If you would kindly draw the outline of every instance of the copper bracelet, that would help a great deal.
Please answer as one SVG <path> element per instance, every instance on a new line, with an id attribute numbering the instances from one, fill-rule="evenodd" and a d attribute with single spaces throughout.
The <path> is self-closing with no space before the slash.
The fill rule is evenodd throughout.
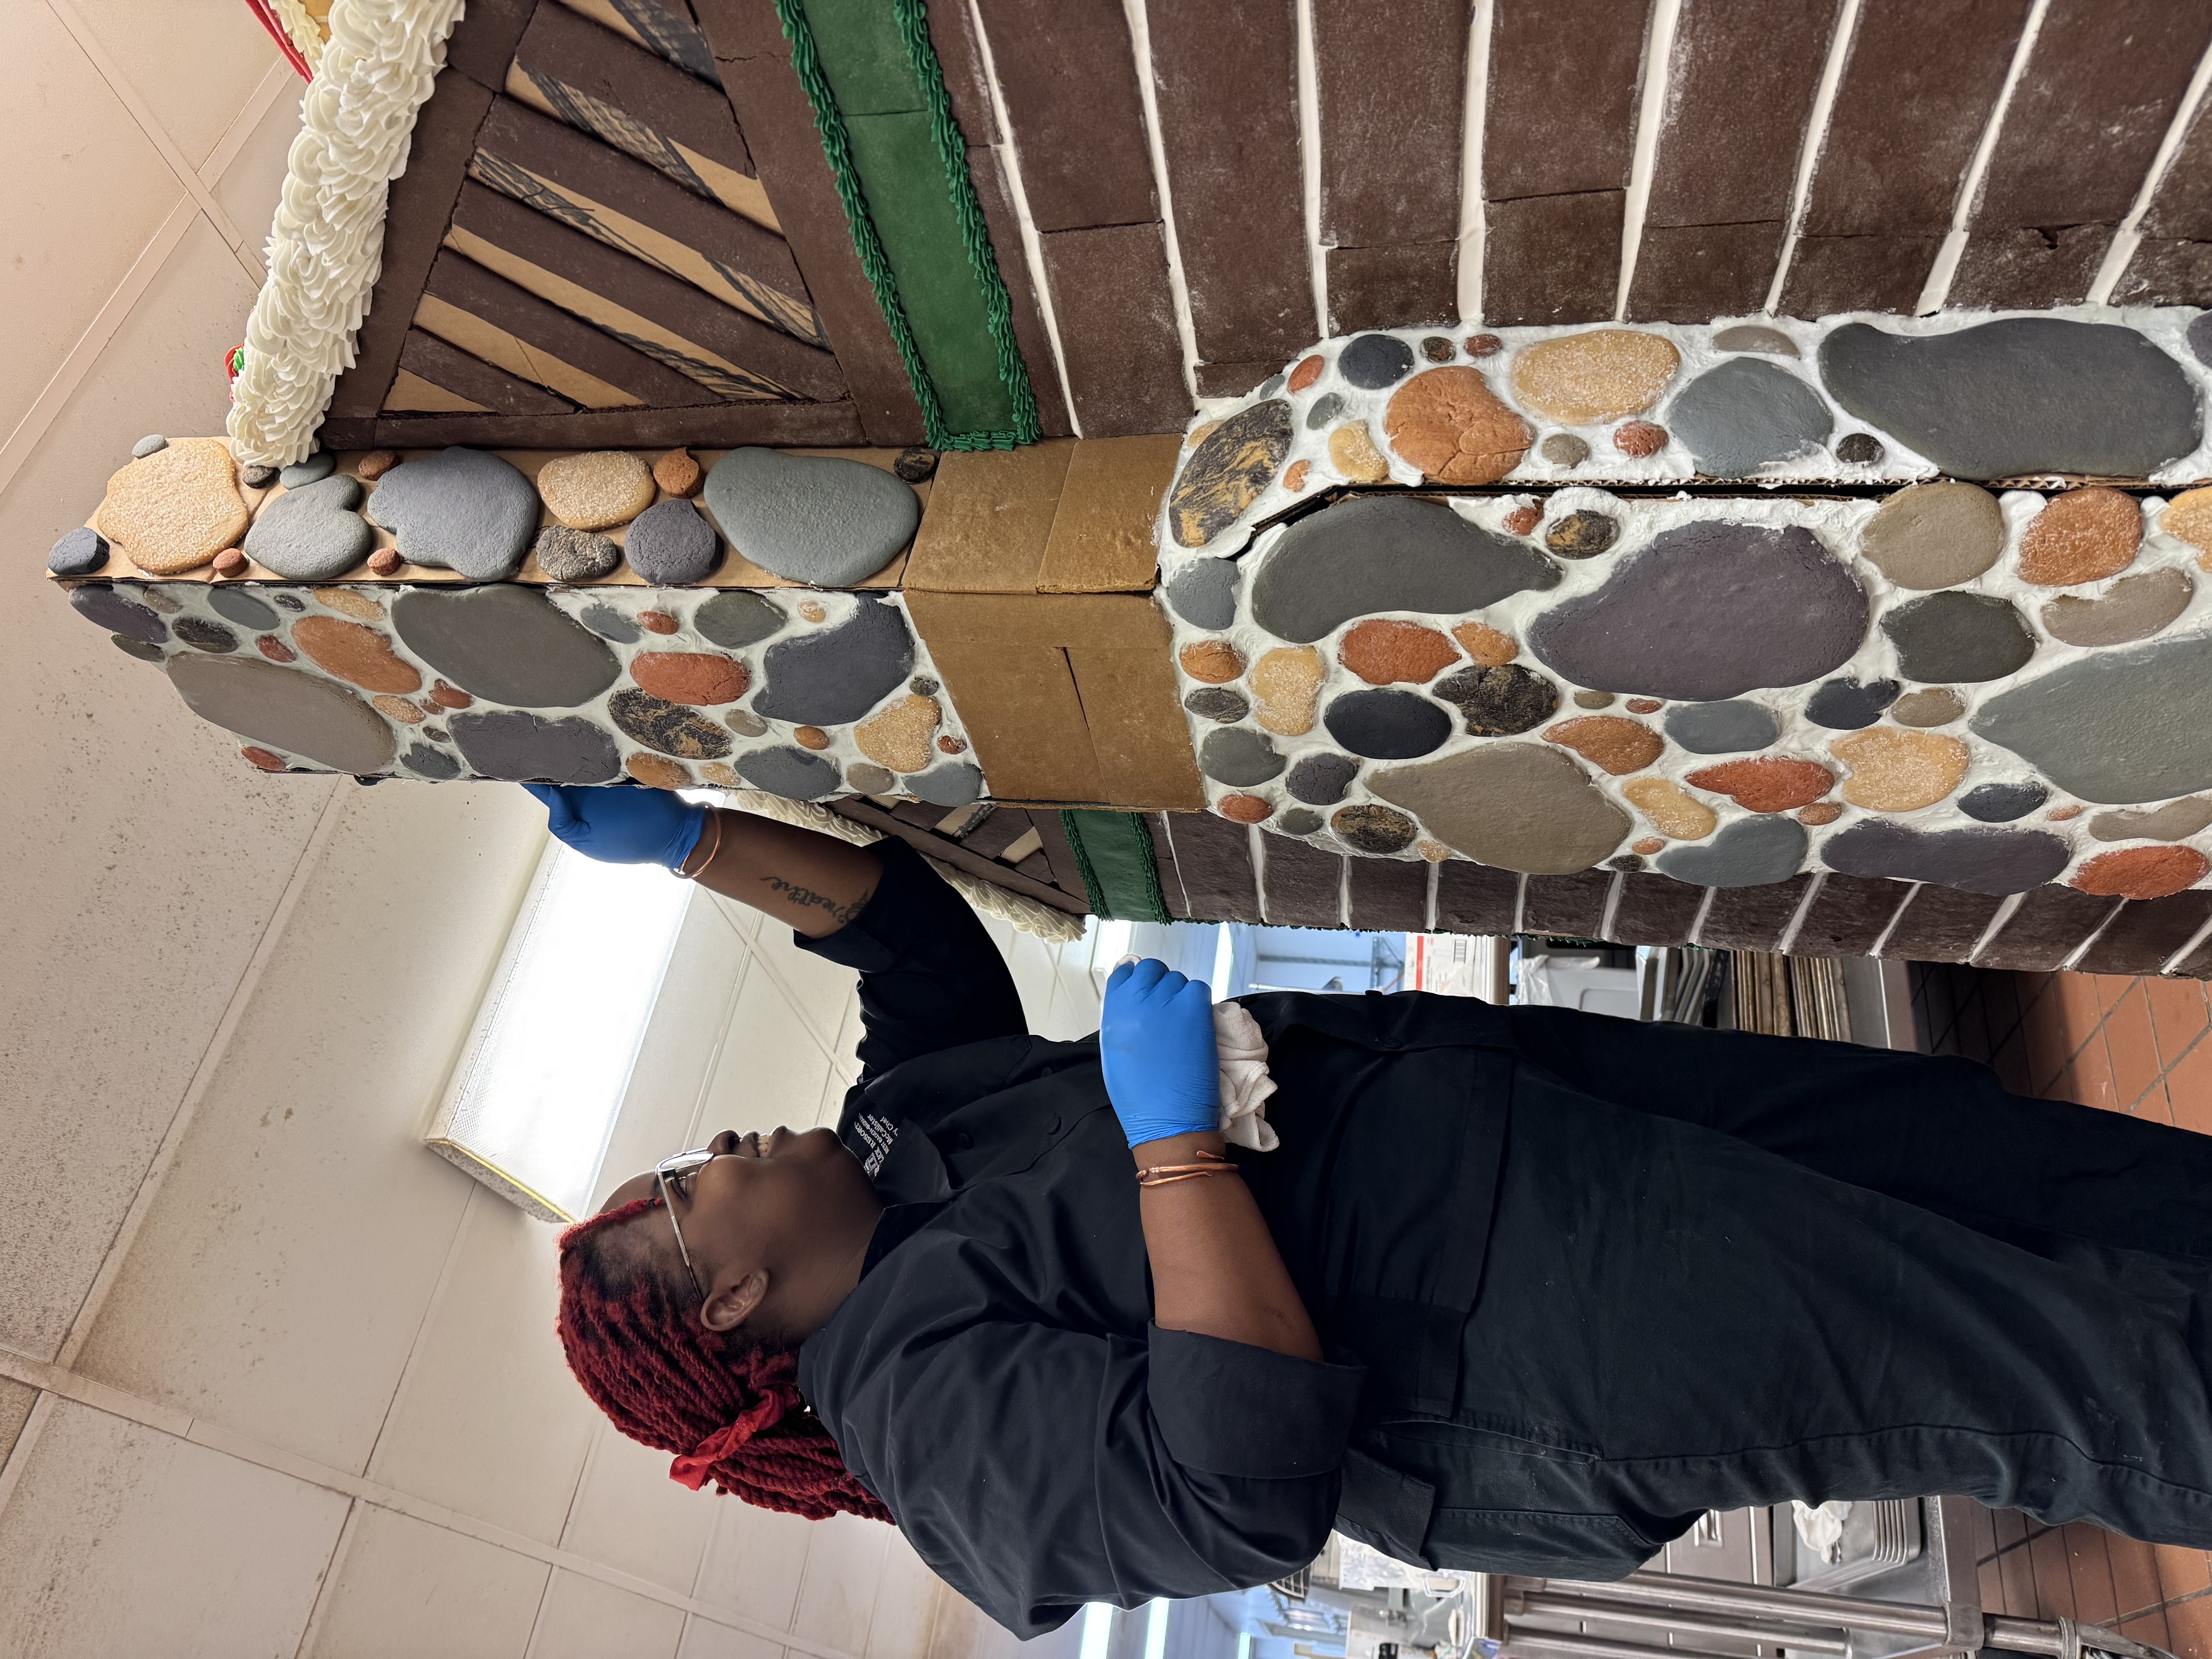
<path id="1" fill-rule="evenodd" d="M 1196 1154 L 1199 1161 L 1187 1164 L 1141 1166 L 1135 1172 L 1139 1187 L 1156 1187 L 1222 1174 L 1238 1174 L 1237 1167 L 1224 1155 L 1201 1150 Z"/>
<path id="2" fill-rule="evenodd" d="M 696 881 L 710 866 L 719 854 L 722 834 L 721 817 L 720 811 L 709 809 L 708 820 L 714 832 L 713 842 L 705 859 L 702 860 L 696 870 L 687 872 L 683 866 L 690 863 L 691 855 L 688 854 L 673 872 L 681 878 Z M 696 843 L 692 852 L 696 853 Z"/>

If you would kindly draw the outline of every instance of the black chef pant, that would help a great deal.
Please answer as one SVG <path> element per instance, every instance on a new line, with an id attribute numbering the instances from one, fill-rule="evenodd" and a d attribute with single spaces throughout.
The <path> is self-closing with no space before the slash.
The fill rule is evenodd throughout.
<path id="1" fill-rule="evenodd" d="M 1437 1488 L 1424 1548 L 1437 1565 L 1595 1577 L 1626 1571 L 1710 1508 L 1960 1493 L 2057 1523 L 2081 1517 L 2143 1540 L 2212 1547 L 2212 1139 L 2074 1106 L 2010 1097 L 1984 1067 L 1842 1045 L 1655 1027 L 1546 1010 L 1516 1013 L 1521 1053 L 1488 1256 L 1463 1340 L 1460 1390 L 1450 1417 L 1370 1424 L 1368 1449 Z"/>

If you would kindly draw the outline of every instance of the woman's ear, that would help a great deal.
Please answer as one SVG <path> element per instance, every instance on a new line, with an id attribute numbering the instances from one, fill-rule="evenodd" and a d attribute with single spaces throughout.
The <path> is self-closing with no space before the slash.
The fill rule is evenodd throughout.
<path id="1" fill-rule="evenodd" d="M 720 1333 L 732 1330 L 743 1324 L 757 1309 L 768 1292 L 769 1279 L 765 1269 L 757 1268 L 741 1278 L 725 1283 L 718 1283 L 710 1292 L 702 1310 L 701 1319 L 707 1328 Z"/>

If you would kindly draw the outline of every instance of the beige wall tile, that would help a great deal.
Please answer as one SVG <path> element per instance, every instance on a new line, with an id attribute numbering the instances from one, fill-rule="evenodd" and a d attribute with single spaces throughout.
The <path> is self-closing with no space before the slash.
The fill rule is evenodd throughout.
<path id="1" fill-rule="evenodd" d="M 1012 944 L 1000 945 L 1021 999 L 1030 1030 L 1042 1033 L 1051 1014 L 1055 963 L 1047 946 L 1033 935 L 1008 929 L 1012 935 Z"/>
<path id="2" fill-rule="evenodd" d="M 240 233 L 249 251 L 262 258 L 286 174 L 289 148 L 301 128 L 301 95 L 305 85 L 294 76 L 256 123 L 212 188 L 212 194 Z"/>
<path id="3" fill-rule="evenodd" d="M 669 1478 L 670 1455 L 627 1439 L 610 1425 L 602 1425 L 562 1538 L 563 1548 L 686 1595 L 690 1593 L 720 1505 L 735 1502 L 708 1490 L 693 1492 Z"/>
<path id="4" fill-rule="evenodd" d="M 441 1299 L 420 1337 L 397 1403 L 368 1469 L 374 1479 L 550 1545 L 559 1539 L 599 1416 L 567 1369 L 554 1330 L 558 1291 L 554 1231 L 481 1188 L 470 1207 Z"/>
<path id="5" fill-rule="evenodd" d="M 252 952 L 334 781 L 264 775 L 236 758 L 237 741 L 187 714 L 160 672 L 123 655 L 43 578 L 44 549 L 97 506 L 105 480 L 148 428 L 184 434 L 220 431 L 228 398 L 219 359 L 252 300 L 251 287 L 222 242 L 202 223 L 191 231 L 0 501 L 0 604 L 15 624 L 0 661 L 0 705 L 11 710 L 8 789 L 0 792 L 0 844 L 39 853 L 0 865 L 0 907 L 13 938 L 36 946 L 0 954 L 0 1005 L 9 1010 L 6 1066 L 0 1068 L 0 1340 L 46 1358 L 57 1350 Z M 52 223 L 58 214 L 10 197 L 24 176 L 48 170 L 35 150 L 16 152 L 0 178 L 0 216 L 33 212 Z M 17 6 L 26 33 L 44 40 L 44 6 Z M 0 297 L 19 343 L 29 313 Z M 40 250 L 69 241 L 65 214 Z M 14 278 L 0 259 L 0 296 Z"/>
<path id="6" fill-rule="evenodd" d="M 19 1437 L 30 1412 L 39 1395 L 39 1391 L 9 1378 L 0 1377 L 0 1468 L 3 1468 Z"/>
<path id="7" fill-rule="evenodd" d="M 757 957 L 745 975 L 710 1089 L 700 1128 L 703 1138 L 722 1129 L 766 1130 L 781 1123 L 798 1127 L 813 1121 L 830 1067 L 827 1054 L 811 1036 L 812 1028 L 773 975 L 760 969 Z"/>
<path id="8" fill-rule="evenodd" d="M 161 126 L 195 168 L 204 162 L 262 76 L 281 54 L 246 7 L 221 0 L 63 0 L 76 10 Z"/>
<path id="9" fill-rule="evenodd" d="M 928 1659 L 930 1639 L 942 1601 L 959 1598 L 929 1570 L 903 1536 L 893 1531 L 888 1540 L 867 1639 L 866 1659 Z"/>
<path id="10" fill-rule="evenodd" d="M 842 1514 L 814 1525 L 791 1629 L 794 1632 L 856 1655 L 866 1650 L 873 1609 L 892 1529 L 881 1523 Z"/>
<path id="11" fill-rule="evenodd" d="M 756 949 L 789 991 L 794 1006 L 825 1048 L 835 1043 L 848 998 L 858 981 L 856 971 L 801 950 L 793 945 L 792 930 L 765 918 L 756 937 Z"/>
<path id="12" fill-rule="evenodd" d="M 306 1659 L 520 1659 L 545 1589 L 550 1568 L 543 1562 L 386 1510 L 365 1506 L 319 1616 Z"/>
<path id="13" fill-rule="evenodd" d="M 673 1659 L 686 1622 L 683 1610 L 579 1575 L 556 1570 L 528 1650 L 528 1659 Z"/>
<path id="14" fill-rule="evenodd" d="M 9 318 L 9 350 L 0 356 L 0 434 L 12 430 L 173 208 L 185 198 L 183 186 L 48 6 L 18 0 L 8 8 L 6 33 L 11 94 L 0 103 L 0 152 L 9 162 L 0 173 L 0 225 L 38 228 L 28 239 L 13 239 L 9 258 L 0 260 L 0 315 Z"/>
<path id="15" fill-rule="evenodd" d="M 678 1650 L 678 1659 L 781 1659 L 787 1650 L 751 1634 L 694 1615 L 690 1619 Z"/>
<path id="16" fill-rule="evenodd" d="M 46 1656 L 157 1655 L 182 1659 L 294 1652 L 347 1512 L 344 1497 L 115 1417 L 58 1400 L 0 1522 L 0 1650 L 14 1659 L 46 1659 Z"/>
<path id="17" fill-rule="evenodd" d="M 361 1469 L 376 1440 L 474 1183 L 418 1144 L 542 844 L 535 806 L 519 791 L 394 783 L 348 793 L 334 833 L 248 1006 L 79 1363 L 89 1374 L 343 1468 Z M 543 1254 L 510 1270 L 547 1311 L 526 1330 L 534 1356 L 550 1351 L 550 1302 Z M 204 757 L 195 763 L 212 780 L 234 777 L 228 765 Z"/>
<path id="18" fill-rule="evenodd" d="M 693 1594 L 697 1600 L 777 1629 L 789 1628 L 812 1533 L 830 1522 L 815 1522 L 726 1499 L 719 1504 L 714 1527 Z"/>

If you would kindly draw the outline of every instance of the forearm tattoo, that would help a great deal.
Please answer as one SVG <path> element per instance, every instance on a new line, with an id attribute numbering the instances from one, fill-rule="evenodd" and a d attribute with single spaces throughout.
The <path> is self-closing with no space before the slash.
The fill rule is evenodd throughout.
<path id="1" fill-rule="evenodd" d="M 842 925 L 852 921 L 866 906 L 866 896 L 842 906 L 828 896 L 774 876 L 764 876 L 759 878 L 788 903 L 799 908 L 817 908 L 825 911 L 831 919 Z"/>

